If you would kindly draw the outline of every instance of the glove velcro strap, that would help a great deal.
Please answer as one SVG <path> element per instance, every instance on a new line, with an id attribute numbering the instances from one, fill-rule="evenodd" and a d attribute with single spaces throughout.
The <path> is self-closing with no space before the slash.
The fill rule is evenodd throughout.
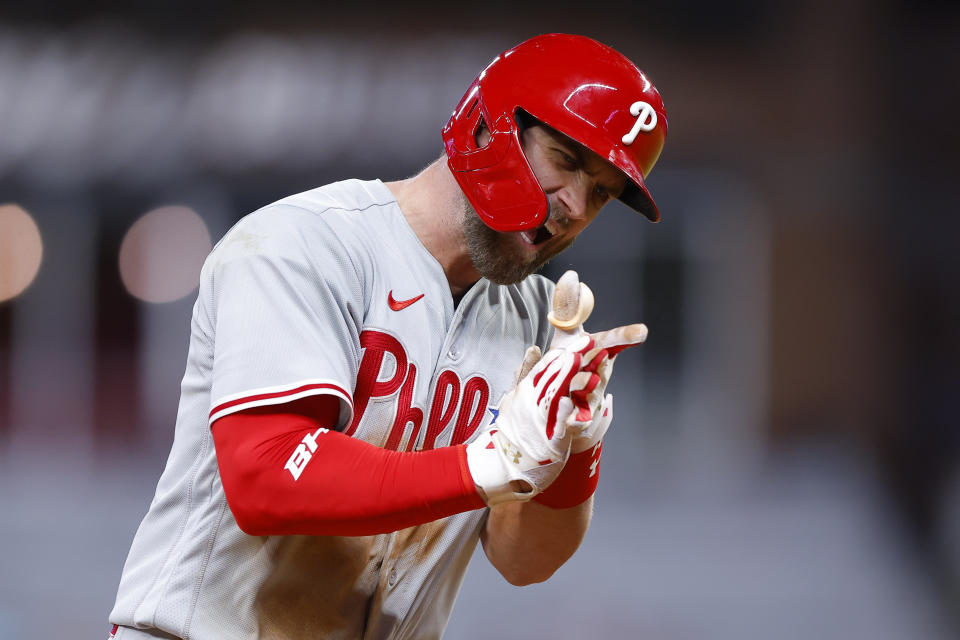
<path id="1" fill-rule="evenodd" d="M 599 464 L 602 452 L 602 441 L 594 447 L 585 451 L 571 455 L 567 461 L 561 473 L 544 491 L 535 496 L 533 500 L 551 508 L 560 509 L 569 508 L 582 504 L 595 492 L 598 483 L 599 473 Z"/>
<path id="2" fill-rule="evenodd" d="M 466 451 L 469 471 L 475 484 L 481 489 L 488 506 L 493 506 L 504 502 L 529 500 L 537 489 L 524 493 L 515 492 L 511 486 L 512 481 L 522 479 L 518 467 L 514 469 L 504 454 L 504 445 L 509 443 L 495 435 L 497 430 L 493 430 L 492 435 L 490 432 L 483 434 L 467 446 Z"/>

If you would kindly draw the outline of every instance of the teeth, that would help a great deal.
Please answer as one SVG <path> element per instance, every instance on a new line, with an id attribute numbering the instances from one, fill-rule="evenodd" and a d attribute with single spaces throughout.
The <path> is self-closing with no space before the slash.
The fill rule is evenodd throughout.
<path id="1" fill-rule="evenodd" d="M 521 234 L 528 244 L 532 245 L 535 244 L 536 230 L 526 231 L 521 232 Z"/>

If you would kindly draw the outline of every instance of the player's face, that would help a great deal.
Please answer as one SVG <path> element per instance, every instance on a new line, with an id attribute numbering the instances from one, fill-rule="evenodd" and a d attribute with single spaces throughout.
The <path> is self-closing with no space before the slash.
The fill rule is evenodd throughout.
<path id="1" fill-rule="evenodd" d="M 481 275 L 498 284 L 519 282 L 569 246 L 590 223 L 608 201 L 620 195 L 626 184 L 626 177 L 619 170 L 592 151 L 549 127 L 537 124 L 524 129 L 522 139 L 525 156 L 548 199 L 549 211 L 545 224 L 537 229 L 521 232 L 498 232 L 486 226 L 471 209 L 464 217 L 464 226 L 468 247 L 475 267 Z"/>

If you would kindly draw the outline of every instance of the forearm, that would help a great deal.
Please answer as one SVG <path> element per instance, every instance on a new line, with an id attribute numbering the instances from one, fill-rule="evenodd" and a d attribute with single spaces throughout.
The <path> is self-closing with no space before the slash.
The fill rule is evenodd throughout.
<path id="1" fill-rule="evenodd" d="M 519 586 L 545 581 L 574 554 L 580 545 L 587 531 L 592 515 L 593 497 L 574 507 L 565 509 L 554 509 L 533 501 L 504 503 L 491 508 L 486 526 L 481 535 L 482 544 L 487 557 L 493 566 L 512 584 Z"/>
<path id="2" fill-rule="evenodd" d="M 450 447 L 424 452 L 390 452 L 326 429 L 318 429 L 316 421 L 294 414 L 247 415 L 238 413 L 219 419 L 212 428 L 225 496 L 240 529 L 252 535 L 366 535 L 389 532 L 484 506 L 471 481 L 462 447 Z"/>

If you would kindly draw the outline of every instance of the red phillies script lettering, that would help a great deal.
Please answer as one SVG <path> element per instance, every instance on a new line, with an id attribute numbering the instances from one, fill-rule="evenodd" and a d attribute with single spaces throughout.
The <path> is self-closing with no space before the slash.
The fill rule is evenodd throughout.
<path id="1" fill-rule="evenodd" d="M 461 384 L 459 378 L 456 373 L 450 370 L 444 370 L 437 378 L 436 388 L 434 390 L 428 426 L 423 446 L 424 451 L 435 448 L 435 442 L 438 435 L 450 422 L 459 404 Z"/>
<path id="2" fill-rule="evenodd" d="M 360 343 L 364 351 L 358 372 L 354 396 L 354 418 L 344 434 L 353 436 L 362 418 L 371 398 L 389 397 L 399 392 L 396 412 L 390 433 L 384 448 L 397 451 L 408 425 L 413 425 L 405 450 L 412 450 L 424 421 L 424 411 L 412 404 L 418 367 L 408 361 L 407 353 L 398 339 L 386 333 L 374 330 L 366 330 L 361 333 Z M 439 436 L 450 424 L 454 425 L 450 445 L 464 443 L 479 426 L 483 419 L 490 397 L 489 385 L 483 377 L 473 376 L 463 383 L 455 371 L 445 370 L 439 374 L 431 397 L 430 412 L 422 449 L 433 449 Z M 395 369 L 386 380 L 380 379 L 384 373 L 384 363 L 388 354 L 394 359 Z"/>
<path id="3" fill-rule="evenodd" d="M 383 448 L 391 450 L 397 450 L 401 439 L 408 423 L 414 426 L 405 451 L 411 451 L 419 433 L 423 420 L 424 415 L 422 410 L 412 405 L 416 375 L 416 366 L 410 363 L 407 377 L 400 394 L 397 411 L 389 437 Z"/>
<path id="4" fill-rule="evenodd" d="M 371 397 L 383 397 L 390 396 L 400 388 L 407 376 L 407 356 L 402 344 L 391 335 L 381 332 L 368 330 L 361 333 L 360 344 L 364 352 L 358 372 L 354 395 L 354 418 L 344 434 L 353 435 L 365 411 Z M 388 353 L 394 357 L 396 364 L 395 372 L 389 380 L 381 382 L 379 376 L 385 357 Z"/>

